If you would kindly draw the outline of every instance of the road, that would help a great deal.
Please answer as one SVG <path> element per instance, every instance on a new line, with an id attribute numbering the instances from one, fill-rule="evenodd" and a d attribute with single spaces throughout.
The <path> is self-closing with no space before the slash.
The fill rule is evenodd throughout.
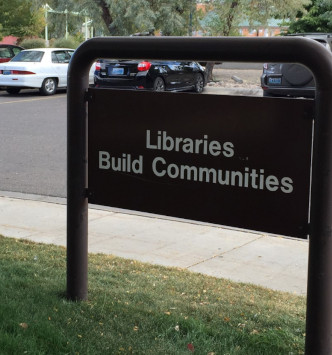
<path id="1" fill-rule="evenodd" d="M 64 91 L 53 96 L 47 97 L 40 96 L 38 91 L 30 91 L 22 91 L 20 95 L 10 96 L 4 91 L 0 91 L 0 120 L 1 124 L 0 137 L 0 190 L 37 194 L 49 196 L 66 197 L 66 95 Z"/>

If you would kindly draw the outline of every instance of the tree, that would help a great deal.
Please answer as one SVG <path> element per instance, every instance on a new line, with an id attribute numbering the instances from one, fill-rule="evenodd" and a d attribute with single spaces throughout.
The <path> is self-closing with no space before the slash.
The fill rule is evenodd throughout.
<path id="1" fill-rule="evenodd" d="M 246 19 L 252 27 L 259 25 L 265 26 L 270 18 L 285 19 L 295 19 L 298 13 L 306 11 L 305 7 L 312 1 L 308 0 L 213 0 L 215 1 L 210 1 L 208 17 L 205 21 L 205 27 L 209 34 L 216 35 L 227 36 L 237 34 L 237 26 L 242 20 Z"/>
<path id="2" fill-rule="evenodd" d="M 237 33 L 236 26 L 242 18 L 242 2 L 237 0 L 230 0 L 220 1 L 221 0 L 211 2 L 208 7 L 209 12 L 208 12 L 207 16 L 203 22 L 205 30 L 207 30 L 209 35 L 216 36 L 220 35 L 225 36 L 235 35 L 239 33 Z M 212 80 L 212 74 L 215 62 L 207 62 L 206 66 L 206 70 L 207 80 L 210 81 Z"/>
<path id="3" fill-rule="evenodd" d="M 147 32 L 152 30 L 159 31 L 164 35 L 184 35 L 188 33 L 189 23 L 197 24 L 196 17 L 191 15 L 195 14 L 196 0 L 91 0 L 47 0 L 50 7 L 57 12 L 61 11 L 80 12 L 82 16 L 65 16 L 55 13 L 48 13 L 48 19 L 50 36 L 59 37 L 63 31 L 66 20 L 70 32 L 77 31 L 84 20 L 84 15 L 88 15 L 89 19 L 93 19 L 93 27 L 99 32 L 109 35 L 117 35 L 115 36 L 129 35 L 139 32 Z M 43 4 L 43 0 L 32 0 L 41 7 Z"/>
<path id="4" fill-rule="evenodd" d="M 0 0 L 0 32 L 1 36 L 13 35 L 18 37 L 31 36 L 38 36 L 40 32 L 44 26 L 43 14 L 41 9 L 35 9 L 33 6 L 33 0 Z"/>
<path id="5" fill-rule="evenodd" d="M 228 36 L 237 34 L 236 30 L 236 26 L 242 18 L 242 11 L 243 1 L 239 0 L 219 0 L 211 2 L 208 6 L 208 11 L 207 15 L 203 21 L 203 25 L 208 35 L 217 36 Z"/>
<path id="6" fill-rule="evenodd" d="M 48 34 L 49 38 L 60 38 L 64 37 L 67 31 L 71 34 L 74 35 L 78 34 L 82 29 L 82 25 L 85 21 L 86 16 L 92 17 L 92 14 L 97 13 L 95 17 L 95 23 L 97 24 L 101 23 L 99 11 L 97 11 L 91 7 L 87 10 L 87 5 L 89 5 L 92 1 L 74 0 L 47 0 L 47 9 L 45 6 L 45 0 L 33 0 L 34 6 L 36 8 L 40 8 L 45 19 L 47 15 Z"/>
<path id="7" fill-rule="evenodd" d="M 215 1 L 210 1 L 208 7 L 209 11 L 204 22 L 204 27 L 207 31 L 209 35 L 220 36 L 238 35 L 238 26 L 241 21 L 246 19 L 251 27 L 258 26 L 265 26 L 270 18 L 276 18 L 281 19 L 290 18 L 294 18 L 299 11 L 305 11 L 305 7 L 311 0 L 213 0 Z M 212 79 L 212 72 L 214 63 L 210 62 L 206 67 L 208 77 L 208 81 Z"/>
<path id="8" fill-rule="evenodd" d="M 268 20 L 272 18 L 284 20 L 289 19 L 295 19 L 299 11 L 305 11 L 305 7 L 311 3 L 311 0 L 262 0 L 258 1 L 254 0 L 248 0 L 249 6 L 246 7 L 245 14 L 248 18 L 250 23 L 256 22 L 264 26 L 268 23 Z"/>
<path id="9" fill-rule="evenodd" d="M 160 32 L 164 35 L 184 35 L 188 33 L 190 14 L 192 10 L 192 4 L 197 2 L 194 0 L 174 0 L 170 1 L 160 0 L 93 0 L 96 5 L 100 8 L 102 16 L 105 26 L 111 35 L 129 35 L 136 32 L 144 32 L 153 29 Z"/>
<path id="10" fill-rule="evenodd" d="M 289 26 L 289 33 L 314 32 L 332 32 L 332 0 L 313 0 L 311 4 L 306 7 L 306 12 L 300 12 L 297 19 L 291 22 Z"/>

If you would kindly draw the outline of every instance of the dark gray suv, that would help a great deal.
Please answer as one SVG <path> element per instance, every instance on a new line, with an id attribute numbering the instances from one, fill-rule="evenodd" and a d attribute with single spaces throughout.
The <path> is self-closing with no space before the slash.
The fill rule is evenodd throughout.
<path id="1" fill-rule="evenodd" d="M 263 90 L 263 96 L 270 97 L 276 96 L 305 97 L 313 98 L 315 95 L 315 82 L 312 74 L 310 70 L 300 64 L 284 63 L 265 63 L 263 67 L 263 73 L 261 77 L 261 86 Z M 325 46 L 331 52 L 332 44 L 332 33 L 301 33 L 287 36 L 299 36 L 313 39 Z"/>

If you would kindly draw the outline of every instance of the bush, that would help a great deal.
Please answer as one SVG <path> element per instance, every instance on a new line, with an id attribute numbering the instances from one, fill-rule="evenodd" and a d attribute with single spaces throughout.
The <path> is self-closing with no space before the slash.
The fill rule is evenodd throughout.
<path id="1" fill-rule="evenodd" d="M 79 45 L 80 43 L 72 37 L 68 37 L 67 39 L 65 38 L 58 39 L 53 42 L 52 46 L 56 48 L 71 48 L 76 49 Z"/>
<path id="2" fill-rule="evenodd" d="M 45 41 L 44 39 L 40 38 L 32 38 L 30 39 L 24 39 L 20 44 L 23 48 L 27 49 L 38 48 L 42 48 L 46 46 Z"/>

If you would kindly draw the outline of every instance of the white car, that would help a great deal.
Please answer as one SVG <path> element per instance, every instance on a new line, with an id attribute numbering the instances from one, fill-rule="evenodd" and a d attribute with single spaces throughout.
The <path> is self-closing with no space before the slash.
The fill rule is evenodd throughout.
<path id="1" fill-rule="evenodd" d="M 75 49 L 57 48 L 39 48 L 35 49 L 24 50 L 19 53 L 8 62 L 4 63 L 0 63 L 0 87 L 5 87 L 9 94 L 17 94 L 22 88 L 39 88 L 41 94 L 46 95 L 51 95 L 55 93 L 58 88 L 63 88 L 67 87 L 67 78 L 68 64 Z"/>

